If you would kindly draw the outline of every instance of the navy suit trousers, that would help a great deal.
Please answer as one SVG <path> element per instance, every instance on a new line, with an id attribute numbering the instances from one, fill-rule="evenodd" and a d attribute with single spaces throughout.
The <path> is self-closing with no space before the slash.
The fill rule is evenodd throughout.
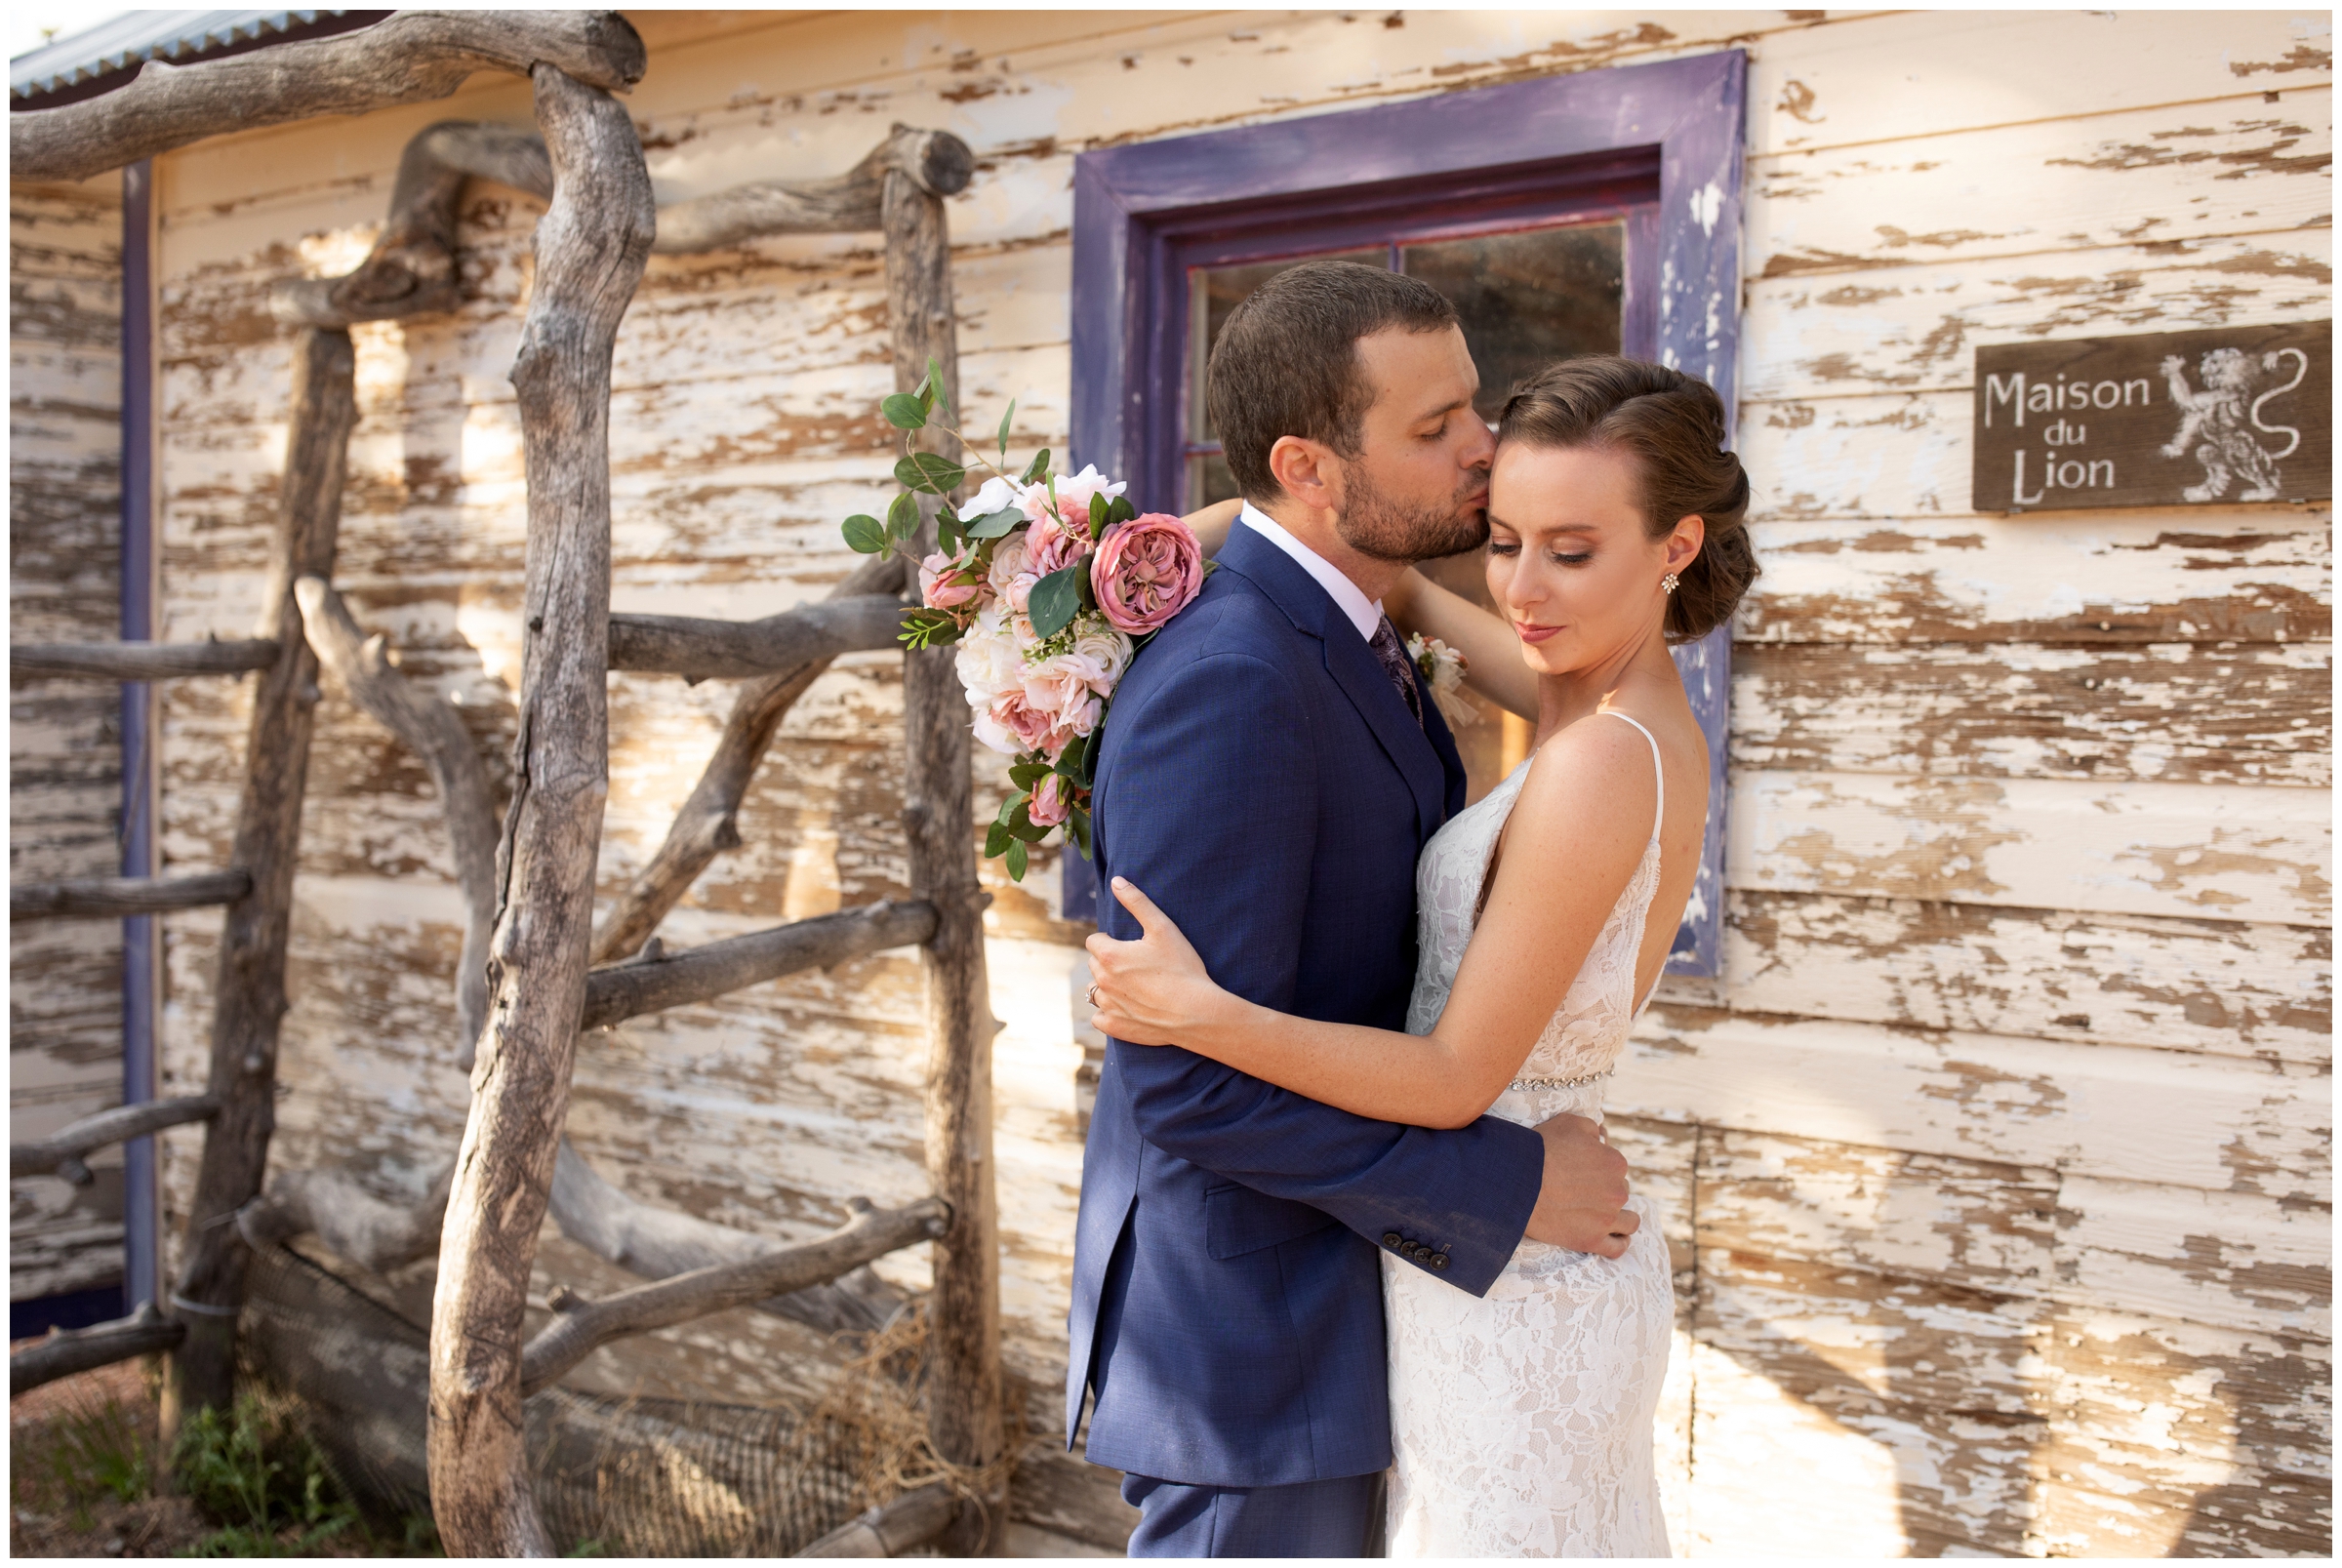
<path id="1" fill-rule="evenodd" d="M 1383 1472 L 1289 1485 L 1243 1488 L 1191 1485 L 1127 1474 L 1120 1488 L 1125 1501 L 1140 1508 L 1143 1516 L 1127 1547 L 1130 1557 L 1356 1557 L 1382 1554 Z"/>

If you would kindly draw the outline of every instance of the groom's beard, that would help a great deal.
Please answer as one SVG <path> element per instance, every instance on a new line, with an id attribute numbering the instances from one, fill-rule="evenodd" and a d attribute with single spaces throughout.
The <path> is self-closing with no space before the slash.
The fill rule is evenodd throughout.
<path id="1" fill-rule="evenodd" d="M 1484 506 L 1470 503 L 1471 497 L 1485 489 L 1485 473 L 1467 480 L 1457 496 L 1433 506 L 1399 502 L 1377 488 L 1360 465 L 1349 469 L 1344 508 L 1335 521 L 1336 531 L 1351 547 L 1374 559 L 1406 564 L 1457 554 L 1485 544 L 1489 533 Z"/>

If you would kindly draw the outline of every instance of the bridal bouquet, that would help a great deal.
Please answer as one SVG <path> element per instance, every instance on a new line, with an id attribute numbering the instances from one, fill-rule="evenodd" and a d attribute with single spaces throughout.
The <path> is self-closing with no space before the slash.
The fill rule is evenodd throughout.
<path id="1" fill-rule="evenodd" d="M 934 425 L 948 432 L 991 474 L 956 512 L 946 502 L 937 515 L 938 549 L 916 562 L 922 604 L 906 613 L 901 639 L 913 649 L 956 644 L 956 668 L 971 706 L 975 738 L 991 749 L 1016 759 L 1009 776 L 1016 788 L 988 831 L 986 856 L 1004 857 L 1011 879 L 1022 880 L 1030 850 L 1060 828 L 1086 857 L 1090 852 L 1089 801 L 1096 751 L 1113 693 L 1139 646 L 1195 597 L 1209 569 L 1194 534 L 1175 515 L 1138 512 L 1119 484 L 1087 466 L 1070 477 L 1054 472 L 1044 448 L 1012 478 L 948 422 L 940 372 L 931 360 L 927 377 L 913 392 L 891 394 L 880 406 L 884 418 L 907 436 L 894 477 L 905 487 L 884 518 L 850 516 L 842 527 L 847 543 L 865 554 L 900 548 L 920 525 L 919 494 L 946 498 L 967 478 L 968 468 L 937 454 L 909 449 L 909 433 Z M 1014 401 L 998 425 L 997 452 L 1005 464 Z"/>

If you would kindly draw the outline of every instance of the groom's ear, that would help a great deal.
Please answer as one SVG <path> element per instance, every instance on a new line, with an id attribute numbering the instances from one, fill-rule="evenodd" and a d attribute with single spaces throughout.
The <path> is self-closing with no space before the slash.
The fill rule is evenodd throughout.
<path id="1" fill-rule="evenodd" d="M 1271 472 L 1284 494 L 1303 506 L 1323 510 L 1335 510 L 1338 503 L 1334 471 L 1340 460 L 1322 444 L 1305 438 L 1288 435 L 1279 437 L 1270 450 L 1269 464 Z"/>

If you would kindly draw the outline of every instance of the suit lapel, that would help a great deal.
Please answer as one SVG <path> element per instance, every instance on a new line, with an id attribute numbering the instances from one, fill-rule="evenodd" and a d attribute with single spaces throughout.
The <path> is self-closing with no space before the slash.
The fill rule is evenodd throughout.
<path id="1" fill-rule="evenodd" d="M 1326 591 L 1290 556 L 1238 520 L 1218 556 L 1221 566 L 1250 580 L 1301 629 L 1319 640 L 1327 672 L 1358 712 L 1408 787 L 1417 809 L 1419 836 L 1427 841 L 1446 819 L 1446 779 L 1442 760 L 1424 725 L 1419 725 L 1390 681 L 1368 644 Z"/>

